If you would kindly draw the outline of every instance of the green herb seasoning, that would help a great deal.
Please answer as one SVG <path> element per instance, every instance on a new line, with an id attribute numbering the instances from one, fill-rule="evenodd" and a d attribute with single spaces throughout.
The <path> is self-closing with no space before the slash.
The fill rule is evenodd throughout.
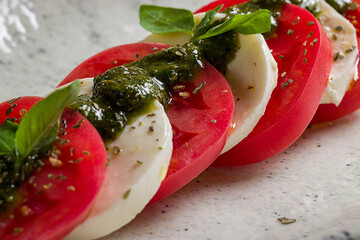
<path id="1" fill-rule="evenodd" d="M 123 198 L 124 200 L 128 198 L 131 192 L 131 189 L 129 189 L 123 194 Z"/>

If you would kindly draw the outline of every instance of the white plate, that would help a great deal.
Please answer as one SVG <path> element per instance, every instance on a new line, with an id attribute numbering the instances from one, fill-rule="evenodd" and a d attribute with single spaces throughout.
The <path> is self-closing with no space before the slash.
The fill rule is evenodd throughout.
<path id="1" fill-rule="evenodd" d="M 233 168 L 210 168 L 181 190 L 164 200 L 146 208 L 135 220 L 122 229 L 105 238 L 109 240 L 118 239 L 360 239 L 360 112 L 356 112 L 326 127 L 309 130 L 290 148 L 276 156 L 258 164 Z M 188 0 L 176 1 L 154 0 L 112 0 L 102 1 L 94 0 L 82 1 L 0 0 L 0 101 L 23 95 L 42 95 L 52 89 L 80 62 L 100 51 L 112 46 L 139 41 L 148 34 L 138 24 L 138 9 L 140 4 L 147 3 L 187 8 L 193 10 L 208 2 L 207 0 L 195 1 Z M 277 219 L 281 217 L 295 218 L 297 222 L 283 226 Z"/>

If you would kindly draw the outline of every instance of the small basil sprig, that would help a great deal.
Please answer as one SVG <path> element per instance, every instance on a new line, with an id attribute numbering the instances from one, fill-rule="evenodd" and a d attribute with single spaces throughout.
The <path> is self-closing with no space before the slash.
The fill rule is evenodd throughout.
<path id="1" fill-rule="evenodd" d="M 191 36 L 191 40 L 194 41 L 212 37 L 232 30 L 244 34 L 252 34 L 263 33 L 269 31 L 271 26 L 270 11 L 263 9 L 250 14 L 233 15 L 229 15 L 226 20 L 210 28 L 211 23 L 215 16 L 223 6 L 221 5 L 214 9 L 207 12 L 199 25 L 195 29 L 194 16 L 191 11 L 184 9 L 169 8 L 151 5 L 142 5 L 140 8 L 140 24 L 147 30 L 153 33 L 168 33 L 183 32 L 188 34 Z"/>
<path id="2" fill-rule="evenodd" d="M 54 92 L 44 99 L 36 103 L 22 119 L 19 125 L 16 124 L 7 120 L 0 126 L 0 155 L 12 155 L 15 160 L 14 166 L 16 171 L 18 171 L 23 163 L 24 159 L 28 156 L 48 147 L 55 139 L 57 135 L 60 122 L 60 118 L 65 107 L 76 98 L 80 90 L 80 81 L 78 80 L 65 87 L 54 91 Z"/>

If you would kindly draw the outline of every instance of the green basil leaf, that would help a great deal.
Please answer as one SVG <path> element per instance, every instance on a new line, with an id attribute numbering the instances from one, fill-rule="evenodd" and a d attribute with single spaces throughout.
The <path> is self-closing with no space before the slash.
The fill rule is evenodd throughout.
<path id="1" fill-rule="evenodd" d="M 15 146 L 15 135 L 16 131 L 18 128 L 18 124 L 15 123 L 8 120 L 5 120 L 1 126 L 0 127 L 0 155 L 3 155 L 14 154 Z"/>
<path id="2" fill-rule="evenodd" d="M 78 80 L 65 87 L 56 90 L 46 98 L 36 103 L 21 120 L 16 135 L 16 145 L 19 156 L 19 158 L 15 164 L 15 168 L 21 166 L 23 159 L 29 155 L 38 151 L 48 146 L 55 140 L 57 134 L 60 118 L 65 107 L 76 98 L 80 90 L 80 81 Z"/>
<path id="3" fill-rule="evenodd" d="M 235 31 L 245 35 L 263 33 L 270 31 L 271 27 L 270 11 L 266 10 L 260 10 L 256 12 L 250 15 L 253 15 L 251 16 L 238 27 L 235 30 Z"/>
<path id="4" fill-rule="evenodd" d="M 195 25 L 194 17 L 192 12 L 188 10 L 156 6 L 152 5 L 142 5 L 140 8 L 140 23 L 142 27 L 149 31 L 153 33 L 168 33 L 183 32 L 187 33 L 191 35 Z"/>
<path id="5" fill-rule="evenodd" d="M 214 9 L 207 12 L 206 13 L 204 17 L 201 21 L 196 27 L 194 33 L 195 31 L 193 38 L 196 39 L 197 37 L 202 35 L 205 34 L 209 27 L 216 14 L 217 14 L 224 5 L 222 4 Z"/>
<path id="6" fill-rule="evenodd" d="M 233 30 L 243 34 L 254 34 L 261 33 L 269 31 L 271 26 L 270 23 L 270 11 L 266 10 L 260 10 L 250 14 L 240 15 L 235 15 L 221 24 L 217 25 L 210 29 L 203 35 L 202 35 L 197 38 L 198 40 L 207 38 L 215 36 Z"/>

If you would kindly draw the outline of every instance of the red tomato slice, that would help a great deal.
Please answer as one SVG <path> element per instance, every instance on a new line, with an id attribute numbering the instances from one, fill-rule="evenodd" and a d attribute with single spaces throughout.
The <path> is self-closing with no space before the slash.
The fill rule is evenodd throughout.
<path id="1" fill-rule="evenodd" d="M 173 128 L 173 152 L 167 176 L 161 185 L 160 189 L 151 201 L 154 202 L 166 197 L 180 188 L 199 174 L 209 166 L 217 157 L 220 153 L 226 141 L 234 107 L 233 95 L 229 86 L 223 76 L 213 67 L 206 62 L 204 69 L 192 83 L 184 84 L 185 88 L 180 92 L 187 92 L 191 95 L 186 98 L 179 96 L 179 92 L 172 92 L 173 97 L 172 104 L 167 108 L 166 112 L 169 118 Z M 76 79 L 88 77 L 94 77 L 115 66 L 123 64 L 127 62 L 134 61 L 143 56 L 149 54 L 158 49 L 167 48 L 167 45 L 152 43 L 137 43 L 114 47 L 99 53 L 85 61 L 73 70 L 60 84 L 61 85 L 68 83 Z M 192 93 L 195 87 L 205 81 L 207 83 L 195 94 Z"/>
<path id="2" fill-rule="evenodd" d="M 353 82 L 351 88 L 346 92 L 344 97 L 338 107 L 333 104 L 320 104 L 313 119 L 312 118 L 311 124 L 315 124 L 335 120 L 344 116 L 351 113 L 360 108 L 360 87 L 359 80 Z M 346 14 L 346 18 L 351 22 L 356 29 L 357 39 L 358 44 L 360 47 L 360 31 L 359 27 L 360 19 L 360 8 L 359 6 L 354 10 L 348 10 Z M 360 75 L 360 61 L 357 66 L 359 77 Z M 357 3 L 360 4 L 360 0 L 356 0 Z"/>
<path id="3" fill-rule="evenodd" d="M 0 236 L 1 240 L 14 239 L 28 240 L 39 239 L 61 239 L 85 219 L 93 201 L 101 186 L 106 172 L 106 151 L 102 140 L 95 128 L 79 114 L 69 109 L 65 109 L 62 118 L 62 129 L 58 136 L 60 140 L 56 140 L 54 145 L 58 151 L 58 158 L 61 162 L 55 161 L 51 162 L 50 158 L 43 160 L 45 166 L 39 170 L 35 170 L 29 178 L 20 186 L 18 203 L 10 210 L 0 216 Z M 36 97 L 23 97 L 12 103 L 4 102 L 0 104 L 0 120 L 1 124 L 6 118 L 14 118 L 18 122 L 30 107 L 42 98 Z"/>
<path id="4" fill-rule="evenodd" d="M 332 55 L 330 43 L 322 29 L 315 18 L 307 11 L 297 6 L 290 4 L 285 4 L 282 9 L 282 14 L 279 20 L 279 26 L 273 38 L 267 40 L 267 44 L 272 51 L 274 57 L 278 64 L 279 73 L 278 84 L 272 94 L 264 115 L 254 129 L 250 135 L 232 149 L 224 154 L 222 154 L 214 164 L 216 166 L 228 166 L 248 164 L 258 162 L 266 159 L 282 151 L 295 141 L 307 127 L 315 112 L 325 88 L 331 67 L 332 59 Z M 244 0 L 219 0 L 213 2 L 197 11 L 202 12 L 210 10 L 221 4 L 227 7 L 244 2 Z M 307 24 L 310 22 L 315 24 Z"/>

